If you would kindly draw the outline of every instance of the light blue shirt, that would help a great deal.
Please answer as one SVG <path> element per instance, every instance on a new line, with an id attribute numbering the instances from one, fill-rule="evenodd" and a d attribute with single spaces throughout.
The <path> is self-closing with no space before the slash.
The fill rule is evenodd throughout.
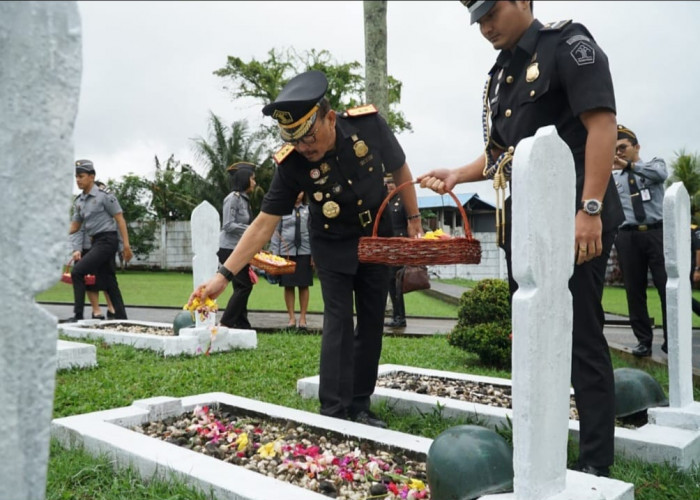
<path id="1" fill-rule="evenodd" d="M 623 209 L 625 220 L 620 226 L 634 226 L 642 224 L 651 224 L 663 221 L 663 201 L 665 192 L 664 183 L 668 176 L 667 168 L 664 160 L 656 157 L 647 163 L 640 159 L 632 165 L 631 172 L 626 169 L 613 171 L 613 175 Z M 643 222 L 639 222 L 635 217 L 629 190 L 629 175 L 634 175 L 642 199 L 646 217 Z"/>

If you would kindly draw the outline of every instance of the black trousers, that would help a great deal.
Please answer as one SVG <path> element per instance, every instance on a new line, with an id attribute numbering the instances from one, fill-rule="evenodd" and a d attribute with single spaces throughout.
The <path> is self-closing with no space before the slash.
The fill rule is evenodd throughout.
<path id="1" fill-rule="evenodd" d="M 250 329 L 251 325 L 248 319 L 248 315 L 247 304 L 253 289 L 253 284 L 250 279 L 249 272 L 249 265 L 246 264 L 234 277 L 232 281 L 233 293 L 229 300 L 220 320 L 221 325 L 233 328 Z M 220 248 L 217 253 L 220 263 L 223 264 L 233 250 L 229 249 Z"/>
<path id="2" fill-rule="evenodd" d="M 397 283 L 397 274 L 400 269 L 402 269 L 402 266 L 392 266 L 390 269 L 389 292 L 389 296 L 391 300 L 394 319 L 405 319 L 405 309 L 404 298 L 402 290 L 402 283 Z"/>
<path id="3" fill-rule="evenodd" d="M 603 251 L 601 256 L 581 265 L 575 265 L 569 284 L 573 305 L 573 329 L 571 382 L 574 389 L 580 425 L 579 440 L 579 463 L 597 467 L 607 467 L 614 463 L 615 390 L 613 369 L 607 341 L 603 333 L 604 313 L 601 302 L 602 298 L 606 265 L 615 236 L 615 230 L 602 234 Z M 507 213 L 505 250 L 511 296 L 517 289 L 517 283 L 513 280 L 512 265 L 510 218 Z M 540 360 L 531 360 L 536 365 Z"/>
<path id="4" fill-rule="evenodd" d="M 320 414 L 342 418 L 370 408 L 370 397 L 374 392 L 382 346 L 384 313 L 388 290 L 389 272 L 385 265 L 360 263 L 355 274 L 343 274 L 327 268 L 317 267 L 324 303 L 324 314 L 320 361 L 319 397 L 321 405 Z M 353 303 L 357 314 L 357 325 L 353 324 Z"/>
<path id="5" fill-rule="evenodd" d="M 626 292 L 629 312 L 629 319 L 635 336 L 640 344 L 651 347 L 653 338 L 653 332 L 647 306 L 647 273 L 651 270 L 652 280 L 661 300 L 664 342 L 667 341 L 666 296 L 666 288 L 667 277 L 665 266 L 663 247 L 663 228 L 657 228 L 646 231 L 619 231 L 615 243 Z"/>
<path id="6" fill-rule="evenodd" d="M 103 232 L 93 236 L 92 245 L 89 251 L 73 266 L 71 274 L 73 283 L 74 299 L 74 316 L 79 319 L 83 318 L 86 287 L 84 279 L 86 274 L 94 274 L 97 278 L 97 289 L 106 290 L 114 306 L 116 319 L 127 319 L 124 303 L 114 271 L 114 259 L 119 247 L 119 242 L 117 232 Z"/>

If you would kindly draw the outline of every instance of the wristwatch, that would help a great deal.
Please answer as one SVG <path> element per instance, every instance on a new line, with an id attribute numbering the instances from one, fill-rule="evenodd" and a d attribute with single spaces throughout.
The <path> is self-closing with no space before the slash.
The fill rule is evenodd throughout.
<path id="1" fill-rule="evenodd" d="M 223 265 L 222 265 L 218 268 L 217 272 L 222 275 L 229 281 L 231 281 L 234 277 L 234 273 L 233 273 L 227 268 Z"/>
<path id="2" fill-rule="evenodd" d="M 579 209 L 584 211 L 587 214 L 591 216 L 596 216 L 601 214 L 603 205 L 602 202 L 596 199 L 590 199 L 584 200 L 580 203 Z"/>

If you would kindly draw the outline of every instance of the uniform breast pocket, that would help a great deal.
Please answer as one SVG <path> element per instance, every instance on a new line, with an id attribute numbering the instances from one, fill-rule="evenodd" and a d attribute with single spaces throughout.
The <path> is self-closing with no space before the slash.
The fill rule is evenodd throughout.
<path id="1" fill-rule="evenodd" d="M 521 101 L 522 105 L 526 105 L 547 99 L 550 94 L 550 80 L 551 79 L 541 76 L 532 82 L 525 84 Z"/>

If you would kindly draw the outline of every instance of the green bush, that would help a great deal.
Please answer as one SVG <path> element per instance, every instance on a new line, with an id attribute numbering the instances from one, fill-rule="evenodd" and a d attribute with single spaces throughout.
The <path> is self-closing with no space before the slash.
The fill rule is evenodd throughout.
<path id="1" fill-rule="evenodd" d="M 508 283 L 506 281 L 497 279 L 485 279 L 478 282 L 475 287 L 465 292 L 460 299 L 458 314 L 458 326 L 466 327 L 468 326 L 497 321 L 510 320 L 511 312 Z"/>
<path id="2" fill-rule="evenodd" d="M 512 337 L 510 297 L 507 281 L 493 279 L 487 279 L 481 281 L 472 289 L 464 293 L 460 300 L 457 325 L 448 336 L 448 343 L 463 350 L 477 354 L 483 363 L 497 367 L 510 368 L 511 364 Z"/>

